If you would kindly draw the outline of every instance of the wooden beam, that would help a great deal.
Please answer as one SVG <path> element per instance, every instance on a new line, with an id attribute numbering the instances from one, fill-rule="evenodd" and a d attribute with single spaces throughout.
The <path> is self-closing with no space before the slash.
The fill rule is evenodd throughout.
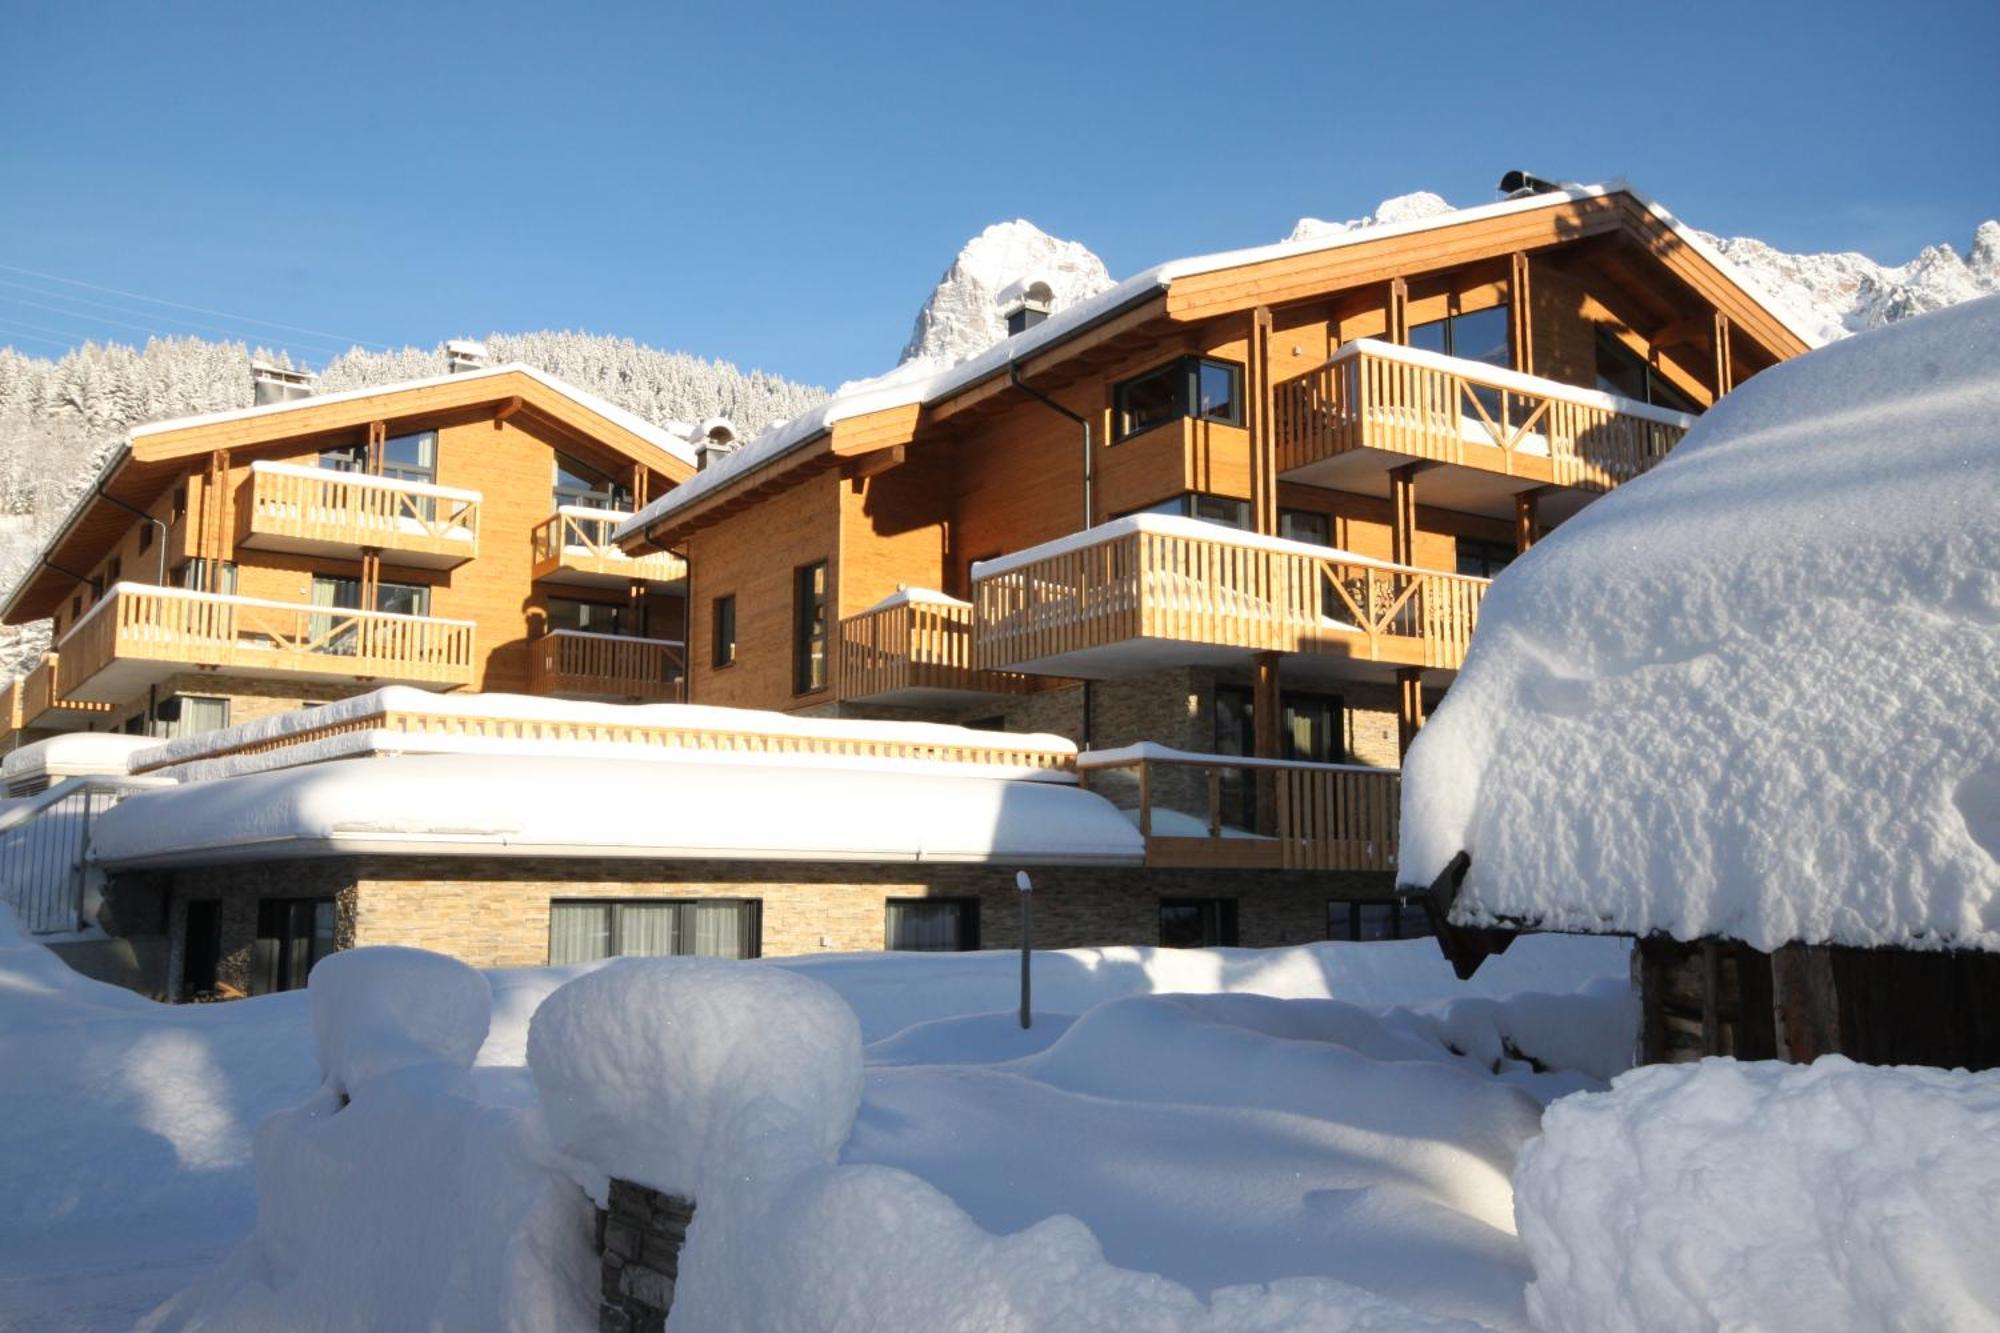
<path id="1" fill-rule="evenodd" d="M 871 477 L 901 465 L 907 460 L 909 445 L 897 445 L 868 454 L 852 457 L 842 464 L 840 474 L 843 479 L 856 480 Z"/>
<path id="2" fill-rule="evenodd" d="M 1677 320 L 1645 336 L 1647 343 L 1655 349 L 1687 345 L 1706 346 L 1711 342 L 1714 334 L 1713 316 L 1701 315 Z"/>
<path id="3" fill-rule="evenodd" d="M 1532 313 L 1529 260 L 1526 252 L 1516 251 L 1510 256 L 1509 305 L 1514 368 L 1525 373 L 1533 373 L 1535 365 L 1533 350 Z"/>
<path id="4" fill-rule="evenodd" d="M 1392 562 L 1409 566 L 1413 563 L 1417 508 L 1415 478 L 1418 468 L 1412 464 L 1392 469 L 1389 473 L 1391 511 Z"/>
<path id="5" fill-rule="evenodd" d="M 1397 276 L 1389 282 L 1386 304 L 1387 320 L 1387 340 L 1400 345 L 1407 343 L 1408 329 L 1407 320 L 1408 286 L 1404 278 Z"/>
<path id="6" fill-rule="evenodd" d="M 1517 493 L 1514 498 L 1515 506 L 1514 535 L 1517 554 L 1524 554 L 1531 548 L 1537 537 L 1537 517 L 1538 501 L 1541 487 L 1533 490 Z"/>
<path id="7" fill-rule="evenodd" d="M 1718 399 L 1733 389 L 1733 373 L 1731 339 L 1732 328 L 1730 319 L 1725 313 L 1718 311 L 1714 314 L 1713 334 L 1715 365 L 1715 394 Z"/>
<path id="8" fill-rule="evenodd" d="M 1252 522 L 1256 533 L 1275 536 L 1278 526 L 1274 388 L 1270 369 L 1270 342 L 1273 321 L 1269 307 L 1259 306 L 1252 311 L 1248 339 L 1249 358 L 1247 395 L 1251 407 L 1249 457 Z"/>
<path id="9" fill-rule="evenodd" d="M 1396 674 L 1398 693 L 1398 725 L 1399 757 L 1406 754 L 1424 722 L 1422 690 L 1422 671 L 1417 668 L 1398 668 Z"/>
<path id="10" fill-rule="evenodd" d="M 494 413 L 493 421 L 494 429 L 499 430 L 504 422 L 521 411 L 523 406 L 523 399 L 519 396 L 515 396 L 508 399 L 497 407 Z"/>

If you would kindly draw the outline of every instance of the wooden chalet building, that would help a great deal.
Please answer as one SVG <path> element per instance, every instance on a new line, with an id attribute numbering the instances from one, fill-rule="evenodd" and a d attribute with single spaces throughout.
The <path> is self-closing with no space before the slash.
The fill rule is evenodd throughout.
<path id="1" fill-rule="evenodd" d="M 298 398 L 298 376 L 261 368 L 257 407 L 137 427 L 113 456 L 0 611 L 9 625 L 49 619 L 53 646 L 35 667 L 0 691 L 0 721 L 11 745 L 60 732 L 98 729 L 173 738 L 399 682 L 435 690 L 502 691 L 617 701 L 659 701 L 679 697 L 685 568 L 674 556 L 623 553 L 610 538 L 631 510 L 695 473 L 691 443 L 524 365 L 473 366 L 432 380 Z"/>
<path id="2" fill-rule="evenodd" d="M 620 536 L 635 558 L 666 554 L 689 563 L 689 700 L 852 717 L 923 719 L 1067 735 L 1092 751 L 1079 764 L 1093 785 L 1137 814 L 1153 866 L 1365 871 L 1387 888 L 1394 868 L 1399 757 L 1460 664 L 1491 577 L 1545 532 L 1664 456 L 1702 410 L 1737 383 L 1807 348 L 1807 340 L 1663 209 L 1625 186 L 1547 189 L 1429 219 L 1161 265 L 1083 304 L 1051 314 L 1032 280 L 1020 285 L 1004 344 L 943 373 L 895 372 L 771 432 L 645 508 Z M 1329 933 L 1394 931 L 1394 908 L 1332 905 Z M 1234 943 L 1210 912 L 1202 938 Z"/>

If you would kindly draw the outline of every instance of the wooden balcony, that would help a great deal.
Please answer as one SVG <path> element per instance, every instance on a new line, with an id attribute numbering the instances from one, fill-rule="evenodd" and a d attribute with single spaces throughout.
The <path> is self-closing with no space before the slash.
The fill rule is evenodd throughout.
<path id="1" fill-rule="evenodd" d="M 52 652 L 45 655 L 37 665 L 14 683 L 18 705 L 17 727 L 56 729 L 68 727 L 87 727 L 94 723 L 102 723 L 113 708 L 113 703 L 83 700 L 66 697 L 60 686 L 58 654 Z"/>
<path id="2" fill-rule="evenodd" d="M 1028 676 L 979 670 L 973 668 L 973 605 L 933 592 L 911 588 L 862 613 L 840 620 L 834 688 L 842 700 L 919 707 L 949 706 L 982 697 L 1025 693 L 1035 684 Z"/>
<path id="3" fill-rule="evenodd" d="M 1396 865 L 1401 776 L 1397 770 L 1195 754 L 1146 744 L 1116 750 L 1084 752 L 1076 763 L 1084 784 L 1129 813 L 1145 839 L 1148 867 L 1287 869 L 1394 872 Z"/>
<path id="4" fill-rule="evenodd" d="M 476 492 L 327 469 L 261 461 L 251 463 L 247 502 L 238 505 L 238 545 L 249 548 L 352 559 L 364 546 L 394 553 L 392 563 L 410 567 L 451 568 L 477 557 L 481 494 Z"/>
<path id="5" fill-rule="evenodd" d="M 473 682 L 475 628 L 471 622 L 285 603 L 120 582 L 61 639 L 56 686 L 65 698 L 114 702 L 129 699 L 148 685 L 192 668 L 263 678 L 295 678 L 455 687 Z"/>
<path id="6" fill-rule="evenodd" d="M 681 558 L 662 551 L 628 556 L 612 539 L 614 531 L 632 516 L 623 512 L 564 506 L 532 530 L 534 580 L 576 586 L 622 587 L 636 580 L 670 585 L 686 579 L 686 564 Z"/>
<path id="7" fill-rule="evenodd" d="M 531 641 L 531 687 L 534 693 L 563 697 L 638 702 L 673 702 L 681 699 L 684 674 L 684 645 L 677 641 L 643 639 L 569 630 L 554 630 Z"/>
<path id="8" fill-rule="evenodd" d="M 1326 548 L 1254 535 L 1194 520 L 1135 515 L 1070 538 L 975 566 L 974 664 L 977 668 L 1101 679 L 1180 665 L 1241 665 L 1261 651 L 1292 655 L 1283 669 L 1318 666 L 1328 675 L 1380 675 L 1353 669 L 1356 664 L 1451 669 L 1461 665 L 1489 581 L 1374 561 Z"/>
<path id="9" fill-rule="evenodd" d="M 1498 491 L 1557 486 L 1598 493 L 1630 480 L 1654 466 L 1690 429 L 1695 418 L 1627 399 L 1477 363 L 1371 340 L 1349 343 L 1321 368 L 1276 386 L 1274 431 L 1278 470 L 1288 480 L 1352 490 L 1363 476 L 1416 460 L 1452 465 L 1512 481 Z M 1457 495 L 1437 499 L 1449 507 L 1477 508 Z"/>

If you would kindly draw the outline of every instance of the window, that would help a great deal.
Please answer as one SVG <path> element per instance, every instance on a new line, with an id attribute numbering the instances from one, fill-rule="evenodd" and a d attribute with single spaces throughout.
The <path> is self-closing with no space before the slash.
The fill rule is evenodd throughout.
<path id="1" fill-rule="evenodd" d="M 547 628 L 624 636 L 639 636 L 642 632 L 638 610 L 627 603 L 601 603 L 553 597 L 548 599 L 546 607 Z"/>
<path id="2" fill-rule="evenodd" d="M 434 483 L 436 472 L 437 436 L 435 431 L 424 431 L 388 438 L 382 445 L 382 473 L 385 478 L 420 483 Z"/>
<path id="3" fill-rule="evenodd" d="M 186 486 L 176 487 L 173 493 L 170 523 L 177 523 L 186 517 L 188 506 L 188 490 Z"/>
<path id="4" fill-rule="evenodd" d="M 319 466 L 325 469 L 344 472 L 363 473 L 367 471 L 368 449 L 366 443 L 354 443 L 330 448 L 322 451 Z"/>
<path id="5" fill-rule="evenodd" d="M 335 903 L 332 898 L 278 898 L 259 900 L 257 930 L 252 959 L 251 994 L 258 995 L 301 988 L 305 985 L 312 966 L 334 949 Z"/>
<path id="6" fill-rule="evenodd" d="M 979 901 L 975 898 L 922 898 L 918 899 L 888 899 L 885 910 L 885 948 L 894 951 L 968 951 L 979 949 Z"/>
<path id="7" fill-rule="evenodd" d="M 148 521 L 142 523 L 139 529 L 137 550 L 142 553 L 150 549 L 155 539 L 156 533 L 156 527 L 152 522 Z"/>
<path id="8" fill-rule="evenodd" d="M 606 510 L 629 511 L 632 507 L 632 495 L 629 487 L 620 483 L 606 473 L 571 456 L 559 453 L 555 456 L 554 489 L 554 502 L 557 507 L 567 506 Z"/>
<path id="9" fill-rule="evenodd" d="M 1330 900 L 1327 907 L 1328 915 L 1327 937 L 1332 940 L 1365 941 L 1427 937 L 1432 933 L 1427 915 L 1421 905 L 1394 899 L 1375 900 Z"/>
<path id="10" fill-rule="evenodd" d="M 1408 346 L 1503 368 L 1512 368 L 1509 335 L 1509 307 L 1503 304 L 1474 312 L 1450 315 L 1443 319 L 1412 326 L 1408 332 Z"/>
<path id="11" fill-rule="evenodd" d="M 73 596 L 70 606 L 70 615 L 73 624 L 76 619 L 80 617 L 82 610 L 82 604 L 81 595 Z"/>
<path id="12" fill-rule="evenodd" d="M 1237 944 L 1237 900 L 1229 898 L 1161 898 L 1159 946 L 1172 948 L 1233 947 Z"/>
<path id="13" fill-rule="evenodd" d="M 336 611 L 353 611 L 361 609 L 361 581 L 355 577 L 314 575 L 312 582 L 312 605 Z M 428 616 L 430 590 L 428 586 L 383 582 L 377 584 L 374 610 L 415 616 Z M 322 651 L 339 655 L 355 655 L 358 649 L 357 627 L 351 623 L 335 630 L 341 618 L 330 613 L 311 617 L 311 635 Z"/>
<path id="14" fill-rule="evenodd" d="M 737 650 L 736 621 L 736 597 L 732 594 L 713 598 L 711 619 L 712 665 L 718 669 L 728 667 L 736 662 Z"/>
<path id="15" fill-rule="evenodd" d="M 1343 697 L 1299 691 L 1282 691 L 1280 698 L 1280 758 L 1319 763 L 1346 763 Z M 1215 690 L 1215 754 L 1249 756 L 1255 753 L 1254 692 L 1239 685 L 1218 685 Z M 1245 829 L 1257 829 L 1256 788 L 1242 769 L 1226 769 L 1219 774 L 1224 821 Z"/>
<path id="16" fill-rule="evenodd" d="M 106 581 L 111 584 L 115 584 L 122 579 L 122 557 L 113 557 L 107 568 Z"/>
<path id="17" fill-rule="evenodd" d="M 1167 500 L 1129 513 L 1160 514 L 1194 518 L 1247 532 L 1251 526 L 1249 502 L 1205 493 L 1185 493 Z"/>
<path id="18" fill-rule="evenodd" d="M 729 958 L 755 958 L 761 955 L 761 899 L 658 899 L 611 901 L 551 901 L 549 964 L 562 965 L 622 956 L 696 955 Z"/>
<path id="19" fill-rule="evenodd" d="M 1287 508 L 1279 511 L 1279 535 L 1282 539 L 1324 546 L 1332 546 L 1331 516 L 1322 512 Z"/>
<path id="20" fill-rule="evenodd" d="M 1517 551 L 1512 544 L 1459 538 L 1456 543 L 1456 572 L 1461 575 L 1488 578 L 1494 577 L 1516 557 Z"/>
<path id="21" fill-rule="evenodd" d="M 230 724 L 230 700 L 225 697 L 177 695 L 163 701 L 162 719 L 165 723 L 164 737 L 170 739 L 198 735 L 224 728 Z"/>
<path id="22" fill-rule="evenodd" d="M 172 571 L 171 578 L 174 585 L 187 590 L 206 590 L 210 561 L 198 558 L 181 563 Z M 231 561 L 222 561 L 219 567 L 220 583 L 219 592 L 233 595 L 237 588 L 237 565 Z"/>
<path id="23" fill-rule="evenodd" d="M 794 629 L 793 646 L 794 668 L 794 693 L 801 694 L 823 689 L 828 684 L 828 565 L 824 560 L 795 569 L 794 581 Z"/>
<path id="24" fill-rule="evenodd" d="M 1125 440 L 1179 418 L 1188 417 L 1232 425 L 1243 424 L 1241 385 L 1242 368 L 1234 363 L 1191 356 L 1180 359 L 1117 385 L 1114 390 L 1116 425 L 1114 442 Z"/>
<path id="25" fill-rule="evenodd" d="M 1596 386 L 1600 391 L 1676 411 L 1693 414 L 1699 410 L 1687 397 L 1673 388 L 1648 361 L 1630 348 L 1607 329 L 1599 326 L 1596 336 Z"/>
<path id="26" fill-rule="evenodd" d="M 215 898 L 187 901 L 183 934 L 180 998 L 185 1001 L 214 992 L 217 984 L 217 972 L 221 954 L 221 902 Z"/>

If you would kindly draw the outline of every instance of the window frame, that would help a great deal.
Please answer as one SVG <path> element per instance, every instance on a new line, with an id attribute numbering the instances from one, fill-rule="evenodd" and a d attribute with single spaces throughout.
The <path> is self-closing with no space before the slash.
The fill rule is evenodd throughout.
<path id="1" fill-rule="evenodd" d="M 700 897 L 550 898 L 546 956 L 548 966 L 571 966 L 626 957 L 674 957 L 717 956 L 677 950 L 671 954 L 646 955 L 626 954 L 621 951 L 623 909 L 629 907 L 668 907 L 693 913 L 702 904 L 736 906 L 747 910 L 749 918 L 745 952 L 734 956 L 740 959 L 762 958 L 764 900 L 760 897 L 729 895 Z M 553 961 L 555 937 L 555 910 L 558 906 L 581 907 L 601 907 L 607 909 L 607 951 L 601 958 L 576 960 L 559 964 Z M 685 939 L 692 940 L 696 935 L 676 921 L 676 944 Z"/>
<path id="2" fill-rule="evenodd" d="M 1161 948 L 1239 948 L 1238 898 L 1228 896 L 1202 896 L 1162 895 L 1158 900 L 1158 941 Z M 1201 942 L 1193 944 L 1169 944 L 1166 933 L 1166 913 L 1171 909 L 1191 909 L 1197 912 L 1202 934 Z"/>
<path id="3" fill-rule="evenodd" d="M 829 559 L 822 559 L 793 567 L 792 685 L 794 697 L 826 691 L 831 685 L 831 569 Z"/>
<path id="4" fill-rule="evenodd" d="M 1245 368 L 1242 363 L 1200 354 L 1186 354 L 1115 383 L 1112 388 L 1113 446 L 1181 420 L 1196 420 L 1241 428 L 1245 424 L 1244 395 Z M 1132 420 L 1128 402 L 1137 388 L 1164 379 L 1173 385 L 1176 410 L 1136 422 Z M 1201 412 L 1201 375 L 1205 368 L 1222 370 L 1228 375 L 1231 387 L 1228 412 Z"/>
<path id="5" fill-rule="evenodd" d="M 257 900 L 257 919 L 251 954 L 250 995 L 279 993 L 304 988 L 315 964 L 337 949 L 338 920 L 335 897 L 310 895 L 261 897 Z M 301 936 L 295 932 L 302 909 L 309 912 L 309 935 Z M 283 920 L 276 934 L 267 933 L 266 922 L 282 913 Z M 325 948 L 320 950 L 322 912 L 326 917 Z M 298 970 L 300 945 L 304 947 L 304 966 Z M 274 941 L 268 952 L 265 942 Z"/>
<path id="6" fill-rule="evenodd" d="M 738 661 L 738 649 L 736 595 L 732 592 L 711 598 L 710 634 L 711 638 L 711 669 L 722 670 L 735 666 Z"/>
<path id="7" fill-rule="evenodd" d="M 1372 943 L 1387 941 L 1428 938 L 1432 937 L 1428 914 L 1420 904 L 1393 898 L 1328 898 L 1327 904 L 1326 940 L 1337 942 Z M 1364 936 L 1361 931 L 1363 908 L 1388 908 L 1390 933 L 1385 936 Z M 1335 933 L 1334 922 L 1337 912 L 1346 918 L 1347 934 Z"/>
<path id="8" fill-rule="evenodd" d="M 885 897 L 883 923 L 885 952 L 972 952 L 980 949 L 981 903 L 980 897 L 968 895 L 944 896 L 906 896 Z M 913 906 L 951 907 L 957 911 L 957 945 L 950 949 L 929 949 L 912 946 L 897 946 L 893 910 Z"/>

